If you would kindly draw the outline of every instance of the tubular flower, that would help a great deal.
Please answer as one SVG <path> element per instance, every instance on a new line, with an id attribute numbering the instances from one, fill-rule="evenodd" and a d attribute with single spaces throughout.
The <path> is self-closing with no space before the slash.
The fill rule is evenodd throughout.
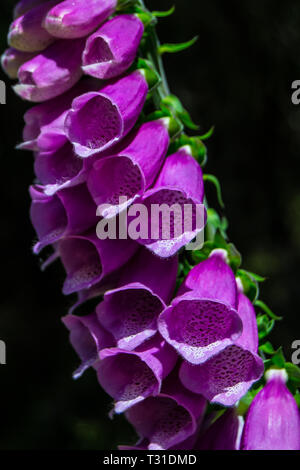
<path id="1" fill-rule="evenodd" d="M 228 346 L 203 364 L 196 366 L 190 365 L 187 361 L 181 366 L 180 377 L 184 385 L 193 392 L 201 394 L 210 401 L 219 403 L 225 406 L 231 406 L 244 396 L 253 383 L 261 378 L 264 370 L 263 361 L 257 354 L 258 346 L 258 336 L 255 311 L 251 302 L 244 294 L 240 293 L 239 297 L 238 312 L 243 324 L 243 333 L 234 343 Z"/>
<path id="2" fill-rule="evenodd" d="M 67 114 L 65 122 L 65 129 L 68 139 L 73 143 L 75 152 L 82 157 L 88 157 L 94 154 L 105 150 L 121 140 L 132 128 L 135 124 L 143 107 L 148 91 L 148 87 L 147 82 L 142 72 L 138 70 L 107 85 L 100 89 L 100 91 L 87 93 L 74 99 L 71 110 Z"/>
<path id="3" fill-rule="evenodd" d="M 100 361 L 97 365 L 97 373 L 99 382 L 106 392 L 113 397 L 116 403 L 114 409 L 116 413 L 121 413 L 150 396 L 157 396 L 160 391 L 163 379 L 171 372 L 175 365 L 177 360 L 177 354 L 158 334 L 132 351 L 116 348 L 103 349 L 100 353 Z"/>
<path id="4" fill-rule="evenodd" d="M 90 33 L 100 24 L 108 18 L 113 12 L 117 4 L 117 0 L 90 0 L 86 2 L 82 0 L 67 0 L 60 2 L 49 11 L 44 20 L 43 24 L 46 30 L 54 37 L 69 39 L 84 37 Z"/>
<path id="5" fill-rule="evenodd" d="M 138 239 L 138 242 L 144 245 L 155 254 L 162 257 L 168 257 L 173 255 L 181 248 L 194 239 L 199 232 L 203 230 L 205 222 L 204 221 L 205 216 L 199 208 L 202 204 L 204 195 L 204 187 L 201 167 L 189 153 L 189 148 L 183 147 L 177 152 L 167 157 L 162 169 L 153 187 L 143 194 L 139 202 L 147 208 L 147 218 L 148 236 Z M 160 217 L 160 210 L 162 210 L 162 217 Z"/>
<path id="6" fill-rule="evenodd" d="M 20 0 L 14 10 L 14 18 L 8 33 L 9 48 L 2 54 L 1 65 L 6 74 L 17 81 L 13 88 L 21 98 L 36 103 L 24 115 L 23 141 L 17 148 L 34 152 L 35 182 L 30 188 L 31 202 L 30 216 L 37 237 L 32 251 L 38 255 L 46 246 L 51 253 L 42 266 L 42 270 L 58 259 L 67 273 L 62 288 L 63 295 L 76 294 L 75 300 L 62 320 L 69 332 L 69 339 L 81 363 L 72 376 L 79 378 L 87 368 L 93 368 L 98 381 L 113 401 L 111 416 L 122 412 L 140 435 L 135 446 L 120 446 L 120 450 L 265 449 L 300 449 L 299 417 L 296 402 L 284 383 L 283 371 L 271 371 L 267 376 L 267 385 L 255 396 L 248 412 L 240 447 L 243 419 L 239 414 L 253 397 L 264 369 L 259 353 L 272 356 L 266 363 L 278 359 L 268 343 L 262 343 L 258 351 L 258 320 L 260 337 L 265 339 L 270 329 L 269 316 L 275 318 L 266 305 L 257 298 L 259 277 L 240 268 L 240 256 L 226 235 L 226 221 L 207 205 L 204 189 L 204 181 L 214 182 L 220 197 L 218 180 L 202 171 L 206 158 L 206 148 L 202 141 L 210 135 L 189 137 L 186 130 L 197 128 L 177 97 L 169 93 L 160 53 L 178 49 L 177 45 L 160 45 L 155 30 L 156 20 L 165 13 L 148 11 L 142 0 Z M 236 407 L 215 412 L 208 403 L 217 403 L 219 407 Z M 252 302 L 267 314 L 256 316 Z"/>
<path id="7" fill-rule="evenodd" d="M 182 356 L 188 362 L 194 364 L 200 364 L 204 363 L 231 344 L 242 334 L 242 322 L 237 311 L 237 289 L 234 274 L 223 258 L 223 253 L 217 249 L 208 260 L 204 261 L 192 269 L 185 283 L 186 286 L 194 286 L 195 290 L 190 291 L 174 299 L 170 306 L 165 309 L 160 316 L 158 322 L 159 330 L 162 335 Z M 196 278 L 199 278 L 199 282 L 194 283 Z"/>
<path id="8" fill-rule="evenodd" d="M 140 437 L 144 442 L 145 448 L 151 450 L 166 450 L 182 444 L 196 433 L 198 427 L 202 420 L 206 406 L 206 402 L 203 398 L 184 389 L 178 380 L 175 372 L 171 374 L 164 383 L 160 394 L 155 397 L 149 397 L 131 408 L 126 412 L 126 416 L 129 421 L 136 429 Z M 180 446 L 179 448 L 186 448 Z"/>
<path id="9" fill-rule="evenodd" d="M 95 202 L 99 206 L 104 205 L 100 213 L 104 217 L 112 217 L 128 206 L 144 193 L 152 184 L 160 169 L 168 148 L 169 142 L 169 136 L 165 120 L 158 120 L 143 124 L 124 141 L 121 149 L 115 149 L 113 156 L 97 159 L 89 173 L 87 182 L 89 190 Z M 120 204 L 122 196 L 127 200 Z M 109 185 L 104 183 L 110 181 Z"/>
<path id="10" fill-rule="evenodd" d="M 115 289 L 108 291 L 104 294 L 104 299 L 96 309 L 99 321 L 114 337 L 117 342 L 118 347 L 127 350 L 133 350 L 146 340 L 157 333 L 157 320 L 159 315 L 169 301 L 175 289 L 178 264 L 177 257 L 166 260 L 156 257 L 146 250 L 142 248 L 131 261 L 124 271 L 119 280 L 119 287 Z"/>
<path id="11" fill-rule="evenodd" d="M 82 58 L 83 68 L 84 73 L 88 74 L 100 79 L 110 79 L 120 75 L 130 67 L 135 59 L 138 47 L 143 34 L 144 28 L 142 21 L 136 15 L 118 15 L 110 20 L 102 26 L 93 34 L 88 38 Z"/>
<path id="12" fill-rule="evenodd" d="M 293 396 L 286 386 L 285 382 L 287 381 L 288 377 L 285 370 L 271 369 L 266 373 L 267 383 L 265 386 L 256 396 L 251 404 L 246 417 L 244 430 L 242 438 L 241 449 L 246 450 L 300 450 L 300 425 L 299 410 L 296 402 Z"/>

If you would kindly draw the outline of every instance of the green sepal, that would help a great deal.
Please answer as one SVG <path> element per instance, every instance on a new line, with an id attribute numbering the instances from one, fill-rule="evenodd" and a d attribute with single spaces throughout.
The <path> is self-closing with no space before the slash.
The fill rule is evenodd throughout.
<path id="1" fill-rule="evenodd" d="M 143 74 L 148 84 L 149 89 L 148 93 L 150 93 L 154 91 L 161 83 L 161 78 L 158 73 L 153 66 L 151 62 L 147 60 L 142 58 L 138 58 L 133 67 L 136 69 L 140 70 Z"/>
<path id="2" fill-rule="evenodd" d="M 290 381 L 294 383 L 296 387 L 300 387 L 300 368 L 296 365 L 290 362 L 286 362 L 285 364 L 285 368 L 288 374 L 289 378 Z"/>
<path id="3" fill-rule="evenodd" d="M 203 143 L 199 137 L 190 137 L 183 133 L 170 145 L 169 150 L 170 154 L 177 152 L 179 148 L 188 145 L 190 146 L 192 155 L 198 162 L 202 166 L 204 166 L 207 160 L 207 151 L 206 147 Z"/>
<path id="4" fill-rule="evenodd" d="M 213 175 L 209 174 L 204 174 L 203 176 L 203 180 L 206 181 L 210 182 L 215 186 L 217 194 L 217 198 L 221 208 L 223 208 L 225 207 L 222 196 L 221 186 L 219 181 L 217 177 Z"/>
<path id="5" fill-rule="evenodd" d="M 260 341 L 267 337 L 271 332 L 275 324 L 275 320 L 269 318 L 268 315 L 264 314 L 263 315 L 259 315 L 257 318 L 258 333 L 259 339 Z"/>
<path id="6" fill-rule="evenodd" d="M 198 36 L 195 36 L 195 37 L 188 41 L 181 43 L 175 44 L 169 43 L 163 44 L 158 47 L 158 53 L 161 55 L 165 53 L 176 53 L 187 49 L 194 45 L 197 40 L 198 40 Z"/>
<path id="7" fill-rule="evenodd" d="M 209 130 L 208 132 L 203 135 L 199 136 L 200 139 L 204 141 L 204 140 L 208 140 L 213 134 L 214 132 L 215 126 L 212 126 Z"/>
<path id="8" fill-rule="evenodd" d="M 242 263 L 242 258 L 241 254 L 237 249 L 233 243 L 229 243 L 226 248 L 228 253 L 229 262 L 230 266 L 234 272 L 234 273 L 238 270 Z"/>
<path id="9" fill-rule="evenodd" d="M 169 10 L 165 11 L 153 11 L 151 12 L 154 17 L 163 18 L 170 16 L 174 13 L 175 9 L 175 8 L 174 4 Z"/>
<path id="10" fill-rule="evenodd" d="M 236 276 L 241 280 L 243 287 L 244 292 L 249 298 L 253 303 L 258 299 L 259 293 L 259 287 L 258 282 L 252 274 L 252 273 L 242 269 L 238 269 Z"/>
<path id="11" fill-rule="evenodd" d="M 182 122 L 186 127 L 192 130 L 196 130 L 200 127 L 194 123 L 193 122 L 188 112 L 185 110 L 180 101 L 175 95 L 169 95 L 162 99 L 161 104 L 161 108 L 162 110 L 167 109 L 169 110 L 177 116 Z"/>
<path id="12" fill-rule="evenodd" d="M 263 344 L 259 347 L 259 351 L 260 351 L 268 355 L 273 355 L 277 352 L 274 349 L 272 344 L 268 341 L 267 342 Z"/>
<path id="13" fill-rule="evenodd" d="M 285 359 L 282 348 L 281 346 L 273 355 L 271 359 L 272 363 L 278 368 L 285 368 Z"/>
<path id="14" fill-rule="evenodd" d="M 282 319 L 282 317 L 280 317 L 274 314 L 271 310 L 264 302 L 260 300 L 256 300 L 254 304 L 255 306 L 260 308 L 262 310 L 271 318 L 277 321 L 283 320 Z"/>

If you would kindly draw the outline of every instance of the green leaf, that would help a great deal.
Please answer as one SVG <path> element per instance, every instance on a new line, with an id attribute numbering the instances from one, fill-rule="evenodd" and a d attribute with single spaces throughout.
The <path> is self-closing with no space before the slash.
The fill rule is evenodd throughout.
<path id="1" fill-rule="evenodd" d="M 200 139 L 204 141 L 205 140 L 209 139 L 213 134 L 214 132 L 215 126 L 212 126 L 209 130 L 208 132 L 203 135 L 199 136 Z"/>
<path id="2" fill-rule="evenodd" d="M 223 208 L 225 207 L 224 204 L 222 197 L 221 186 L 219 181 L 217 177 L 213 175 L 209 174 L 204 174 L 203 176 L 203 180 L 211 182 L 215 187 L 216 189 L 218 201 L 221 207 Z"/>
<path id="3" fill-rule="evenodd" d="M 275 354 L 276 351 L 274 349 L 271 343 L 269 341 L 263 344 L 259 347 L 259 350 L 269 355 L 271 355 Z"/>
<path id="4" fill-rule="evenodd" d="M 288 362 L 286 363 L 285 364 L 285 368 L 288 374 L 290 380 L 300 386 L 300 368 L 296 365 L 292 363 Z"/>
<path id="5" fill-rule="evenodd" d="M 262 340 L 269 335 L 273 328 L 275 324 L 275 320 L 271 319 L 266 315 L 265 314 L 257 317 L 257 322 L 259 339 Z"/>
<path id="6" fill-rule="evenodd" d="M 275 353 L 271 359 L 272 363 L 278 367 L 279 368 L 285 368 L 285 359 L 282 348 L 281 346 Z"/>
<path id="7" fill-rule="evenodd" d="M 282 319 L 282 317 L 276 316 L 264 302 L 260 300 L 256 300 L 254 304 L 256 306 L 260 308 L 271 318 L 277 321 L 283 320 Z"/>
<path id="8" fill-rule="evenodd" d="M 195 36 L 194 38 L 186 42 L 175 44 L 170 43 L 162 44 L 162 45 L 158 47 L 158 53 L 161 55 L 165 53 L 176 53 L 182 51 L 191 47 L 198 40 L 198 36 Z"/>
<path id="9" fill-rule="evenodd" d="M 162 18 L 170 16 L 174 13 L 175 9 L 175 6 L 172 6 L 169 10 L 165 11 L 152 11 L 152 15 L 159 18 Z"/>

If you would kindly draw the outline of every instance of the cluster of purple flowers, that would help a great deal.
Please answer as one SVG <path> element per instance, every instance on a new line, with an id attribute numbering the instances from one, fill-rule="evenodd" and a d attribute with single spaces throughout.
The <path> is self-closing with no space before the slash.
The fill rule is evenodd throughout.
<path id="1" fill-rule="evenodd" d="M 255 398 L 250 408 L 242 436 L 243 419 L 238 416 L 235 405 L 263 375 L 264 365 L 258 353 L 258 335 L 255 311 L 228 263 L 226 251 L 217 249 L 191 270 L 175 295 L 178 269 L 178 251 L 195 237 L 195 231 L 176 236 L 172 231 L 169 240 L 147 238 L 142 240 L 98 238 L 95 230 L 99 219 L 119 218 L 124 209 L 136 201 L 149 207 L 153 204 L 197 205 L 203 203 L 204 191 L 202 171 L 188 144 L 168 155 L 170 140 L 170 119 L 139 120 L 150 90 L 146 70 L 132 68 L 145 29 L 142 20 L 136 14 L 115 14 L 118 0 L 48 0 L 21 0 L 16 6 L 8 37 L 10 48 L 2 55 L 2 66 L 10 77 L 19 80 L 14 89 L 21 97 L 38 104 L 26 112 L 23 140 L 19 148 L 34 151 L 34 167 L 38 183 L 29 188 L 32 199 L 31 217 L 38 239 L 34 247 L 35 254 L 51 245 L 54 251 L 47 263 L 59 257 L 66 271 L 63 294 L 77 293 L 77 301 L 63 321 L 70 332 L 70 341 L 82 361 L 74 376 L 78 377 L 89 367 L 94 367 L 100 384 L 114 400 L 112 413 L 124 413 L 140 435 L 137 449 L 217 449 L 300 448 L 300 429 L 297 405 L 284 383 L 284 373 L 273 371 L 266 386 Z M 89 299 L 100 297 L 95 311 L 84 316 L 75 315 L 77 307 Z M 230 407 L 221 417 L 206 413 L 208 402 Z M 281 415 L 288 406 L 292 418 L 285 423 Z M 120 196 L 126 196 L 126 205 L 120 204 Z M 97 211 L 104 204 L 110 205 L 107 210 Z"/>

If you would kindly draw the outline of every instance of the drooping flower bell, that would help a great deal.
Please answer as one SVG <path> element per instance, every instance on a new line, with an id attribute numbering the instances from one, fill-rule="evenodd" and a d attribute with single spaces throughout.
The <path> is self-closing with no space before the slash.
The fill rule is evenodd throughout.
<path id="1" fill-rule="evenodd" d="M 178 352 L 188 362 L 194 364 L 202 364 L 233 343 L 242 333 L 242 322 L 237 311 L 237 289 L 234 274 L 224 259 L 224 250 L 215 250 L 208 259 L 195 266 L 190 272 L 182 288 L 181 292 L 192 289 L 174 299 L 170 306 L 160 315 L 158 322 L 160 333 Z"/>
<path id="2" fill-rule="evenodd" d="M 135 124 L 144 105 L 148 90 L 148 84 L 142 70 L 137 70 L 129 74 L 104 86 L 97 92 L 90 92 L 78 97 L 73 101 L 71 110 L 67 114 L 65 122 L 65 129 L 67 137 L 72 143 L 77 154 L 82 157 L 88 157 L 94 154 L 107 149 L 118 142 L 129 133 Z"/>
<path id="3" fill-rule="evenodd" d="M 115 148 L 112 156 L 97 159 L 89 173 L 87 181 L 88 188 L 97 206 L 103 205 L 103 209 L 99 213 L 105 217 L 113 217 L 122 210 L 127 207 L 145 192 L 153 182 L 159 171 L 166 155 L 169 143 L 168 124 L 168 120 L 157 120 L 148 122 L 141 125 L 137 130 L 132 133 L 121 143 L 120 148 Z M 121 198 L 125 198 L 122 205 Z"/>
<path id="4" fill-rule="evenodd" d="M 246 450 L 300 450 L 300 425 L 299 410 L 296 402 L 293 396 L 286 386 L 286 382 L 288 378 L 287 374 L 285 370 L 271 369 L 266 374 L 267 383 L 261 391 L 256 395 L 251 404 L 247 414 L 242 438 L 241 449 Z"/>
<path id="5" fill-rule="evenodd" d="M 173 255 L 195 238 L 197 234 L 203 230 L 205 223 L 205 212 L 202 205 L 204 194 L 204 187 L 201 167 L 191 155 L 189 146 L 180 148 L 176 153 L 168 156 L 155 183 L 152 188 L 145 192 L 138 202 L 145 207 L 145 213 L 146 223 L 142 222 L 147 229 L 137 240 L 141 244 L 145 246 L 154 253 L 162 257 L 168 257 Z"/>
<path id="6" fill-rule="evenodd" d="M 101 385 L 107 393 L 113 397 L 115 401 L 115 405 L 114 409 L 116 413 L 121 413 L 150 396 L 157 396 L 160 392 L 163 380 L 173 369 L 177 361 L 178 356 L 174 350 L 158 334 L 142 344 L 133 351 L 129 351 L 119 348 L 113 348 L 105 349 L 100 352 L 100 362 L 96 364 L 98 379 Z"/>
<path id="7" fill-rule="evenodd" d="M 89 34 L 98 26 L 108 18 L 114 11 L 117 4 L 117 0 L 90 0 L 87 2 L 84 0 L 66 0 L 60 2 L 50 10 L 44 20 L 43 25 L 46 30 L 53 36 L 59 38 L 70 39 L 83 37 Z"/>
<path id="8" fill-rule="evenodd" d="M 255 311 L 251 302 L 243 293 L 239 293 L 238 313 L 243 323 L 243 333 L 239 338 L 204 363 L 196 366 L 192 365 L 187 362 L 183 363 L 180 372 L 180 378 L 182 382 L 187 388 L 196 393 L 200 393 L 211 402 L 216 402 L 225 406 L 231 406 L 244 396 L 254 382 L 260 379 L 264 370 L 263 360 L 258 356 L 258 335 Z"/>
<path id="9" fill-rule="evenodd" d="M 120 75 L 126 71 L 132 64 L 136 56 L 137 50 L 144 31 L 144 27 L 142 22 L 136 15 L 118 15 L 107 22 L 88 38 L 86 44 L 82 59 L 84 73 L 100 79 L 110 79 Z"/>
<path id="10" fill-rule="evenodd" d="M 118 287 L 105 293 L 103 302 L 100 303 L 96 309 L 99 321 L 105 329 L 113 335 L 117 343 L 117 346 L 126 350 L 132 350 L 157 333 L 157 320 L 159 315 L 164 309 L 170 300 L 175 288 L 178 266 L 178 261 L 176 257 L 166 260 L 157 257 L 144 248 L 141 248 L 126 267 L 118 282 Z"/>
<path id="11" fill-rule="evenodd" d="M 186 449 L 184 445 L 187 439 L 191 438 L 196 432 L 202 420 L 206 407 L 206 401 L 200 396 L 186 390 L 178 380 L 175 370 L 164 382 L 161 392 L 157 397 L 149 397 L 131 408 L 125 413 L 128 420 L 136 429 L 143 443 L 143 447 L 149 450 L 167 450 L 176 447 Z"/>
<path id="12" fill-rule="evenodd" d="M 1 64 L 2 68 L 7 75 L 12 79 L 16 79 L 18 76 L 18 71 L 21 65 L 33 58 L 35 54 L 31 52 L 24 52 L 13 48 L 9 48 L 1 55 Z"/>

